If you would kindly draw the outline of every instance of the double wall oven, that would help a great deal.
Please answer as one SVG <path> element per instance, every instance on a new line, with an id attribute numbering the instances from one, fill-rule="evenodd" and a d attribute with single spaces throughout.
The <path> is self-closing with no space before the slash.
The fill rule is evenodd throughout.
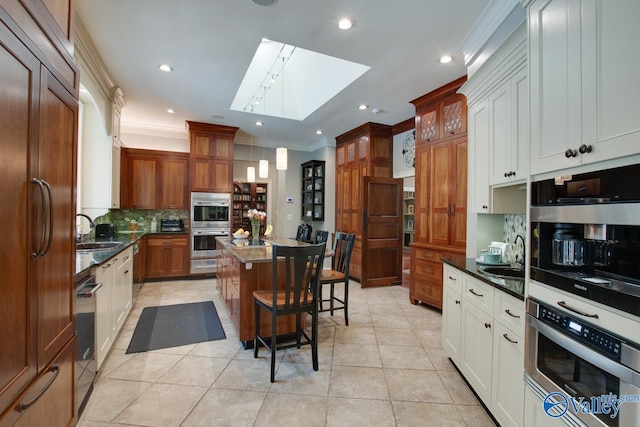
<path id="1" fill-rule="evenodd" d="M 217 272 L 217 264 L 216 237 L 230 236 L 230 209 L 231 195 L 227 193 L 202 193 L 192 192 L 191 197 L 191 209 L 190 213 L 191 221 L 190 233 L 191 269 L 191 274 L 208 274 Z"/>
<path id="2" fill-rule="evenodd" d="M 525 380 L 530 388 L 543 402 L 547 415 L 564 419 L 569 425 L 606 426 L 640 426 L 640 190 L 636 182 L 640 174 L 640 165 L 626 167 L 532 183 L 530 277 L 526 327 Z"/>

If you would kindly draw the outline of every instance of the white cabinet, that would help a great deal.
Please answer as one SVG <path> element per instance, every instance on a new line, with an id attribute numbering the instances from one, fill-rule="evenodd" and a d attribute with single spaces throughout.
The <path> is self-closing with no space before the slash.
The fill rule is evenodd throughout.
<path id="1" fill-rule="evenodd" d="M 636 102 L 640 94 L 640 83 L 631 77 L 640 65 L 639 56 L 627 54 L 640 48 L 640 28 L 635 21 L 640 14 L 640 1 L 576 0 L 536 0 L 529 5 L 529 49 L 531 92 L 531 174 L 538 174 L 590 163 L 619 158 L 638 153 L 640 145 L 640 105 Z"/>
<path id="2" fill-rule="evenodd" d="M 444 289 L 443 312 L 443 345 L 445 350 L 477 394 L 502 426 L 519 426 L 523 425 L 524 399 L 524 332 L 525 310 L 523 301 L 449 265 L 445 264 L 443 272 Z"/>
<path id="3" fill-rule="evenodd" d="M 484 99 L 468 109 L 468 123 L 469 175 L 468 184 L 471 210 L 475 213 L 490 213 L 490 203 L 489 174 L 488 163 L 489 165 L 489 121 L 488 100 Z"/>
<path id="4" fill-rule="evenodd" d="M 96 337 L 96 359 L 99 370 L 132 307 L 133 263 L 133 248 L 129 247 L 93 270 L 97 282 L 104 286 L 97 292 L 95 329 Z"/>

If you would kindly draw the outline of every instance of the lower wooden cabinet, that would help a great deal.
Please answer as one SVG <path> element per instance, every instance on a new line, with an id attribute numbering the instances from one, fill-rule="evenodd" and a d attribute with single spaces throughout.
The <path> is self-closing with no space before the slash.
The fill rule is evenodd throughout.
<path id="1" fill-rule="evenodd" d="M 443 302 L 443 265 L 441 259 L 445 257 L 459 256 L 459 254 L 440 250 L 423 247 L 414 244 L 411 249 L 411 255 L 410 300 L 414 305 L 421 301 L 437 308 L 442 308 Z"/>
<path id="2" fill-rule="evenodd" d="M 444 292 L 442 337 L 445 350 L 479 397 L 502 426 L 522 426 L 524 418 L 524 326 L 525 312 L 524 301 L 514 297 L 445 263 L 443 270 Z"/>
<path id="3" fill-rule="evenodd" d="M 190 261 L 189 242 L 189 237 L 186 235 L 148 235 L 146 245 L 146 278 L 156 278 L 185 276 L 189 274 L 190 270 L 189 259 Z"/>

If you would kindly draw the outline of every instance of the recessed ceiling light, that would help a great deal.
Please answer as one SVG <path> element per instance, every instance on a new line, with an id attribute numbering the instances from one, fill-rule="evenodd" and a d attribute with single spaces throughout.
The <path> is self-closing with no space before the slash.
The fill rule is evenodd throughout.
<path id="1" fill-rule="evenodd" d="M 159 68 L 161 71 L 168 72 L 172 71 L 172 67 L 166 64 L 163 64 L 159 66 Z"/>
<path id="2" fill-rule="evenodd" d="M 256 5 L 263 6 L 273 6 L 276 2 L 277 4 L 277 0 L 252 0 Z"/>
<path id="3" fill-rule="evenodd" d="M 322 130 L 316 130 L 316 134 L 318 135 L 322 135 L 323 134 Z"/>
<path id="4" fill-rule="evenodd" d="M 453 58 L 451 56 L 447 55 L 443 56 L 439 59 L 439 61 L 440 63 L 445 64 L 452 62 Z"/>
<path id="5" fill-rule="evenodd" d="M 258 121 L 254 124 L 257 126 L 261 126 L 264 124 L 260 121 Z"/>
<path id="6" fill-rule="evenodd" d="M 338 21 L 338 27 L 343 30 L 347 30 L 351 29 L 355 25 L 355 21 L 348 18 L 343 18 Z"/>
<path id="7" fill-rule="evenodd" d="M 365 110 L 369 107 L 367 105 L 363 104 L 362 104 L 358 106 L 358 109 L 361 110 Z"/>
<path id="8" fill-rule="evenodd" d="M 175 110 L 170 108 L 165 111 L 170 114 L 174 114 L 175 112 Z"/>

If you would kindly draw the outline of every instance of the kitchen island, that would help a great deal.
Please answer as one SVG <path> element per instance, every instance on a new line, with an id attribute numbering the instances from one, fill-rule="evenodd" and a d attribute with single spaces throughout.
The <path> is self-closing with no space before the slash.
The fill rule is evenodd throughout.
<path id="1" fill-rule="evenodd" d="M 272 245 L 301 246 L 307 246 L 308 243 L 286 238 L 255 239 L 231 239 L 227 237 L 218 237 L 216 246 L 218 253 L 217 287 L 238 335 L 239 339 L 247 349 L 252 347 L 255 335 L 254 318 L 254 307 L 253 290 L 272 290 Z M 284 335 L 295 333 L 295 316 L 283 316 L 278 319 L 278 333 Z M 264 335 L 270 336 L 271 320 L 269 316 L 261 316 L 261 330 Z M 305 322 L 303 317 L 303 328 Z"/>

